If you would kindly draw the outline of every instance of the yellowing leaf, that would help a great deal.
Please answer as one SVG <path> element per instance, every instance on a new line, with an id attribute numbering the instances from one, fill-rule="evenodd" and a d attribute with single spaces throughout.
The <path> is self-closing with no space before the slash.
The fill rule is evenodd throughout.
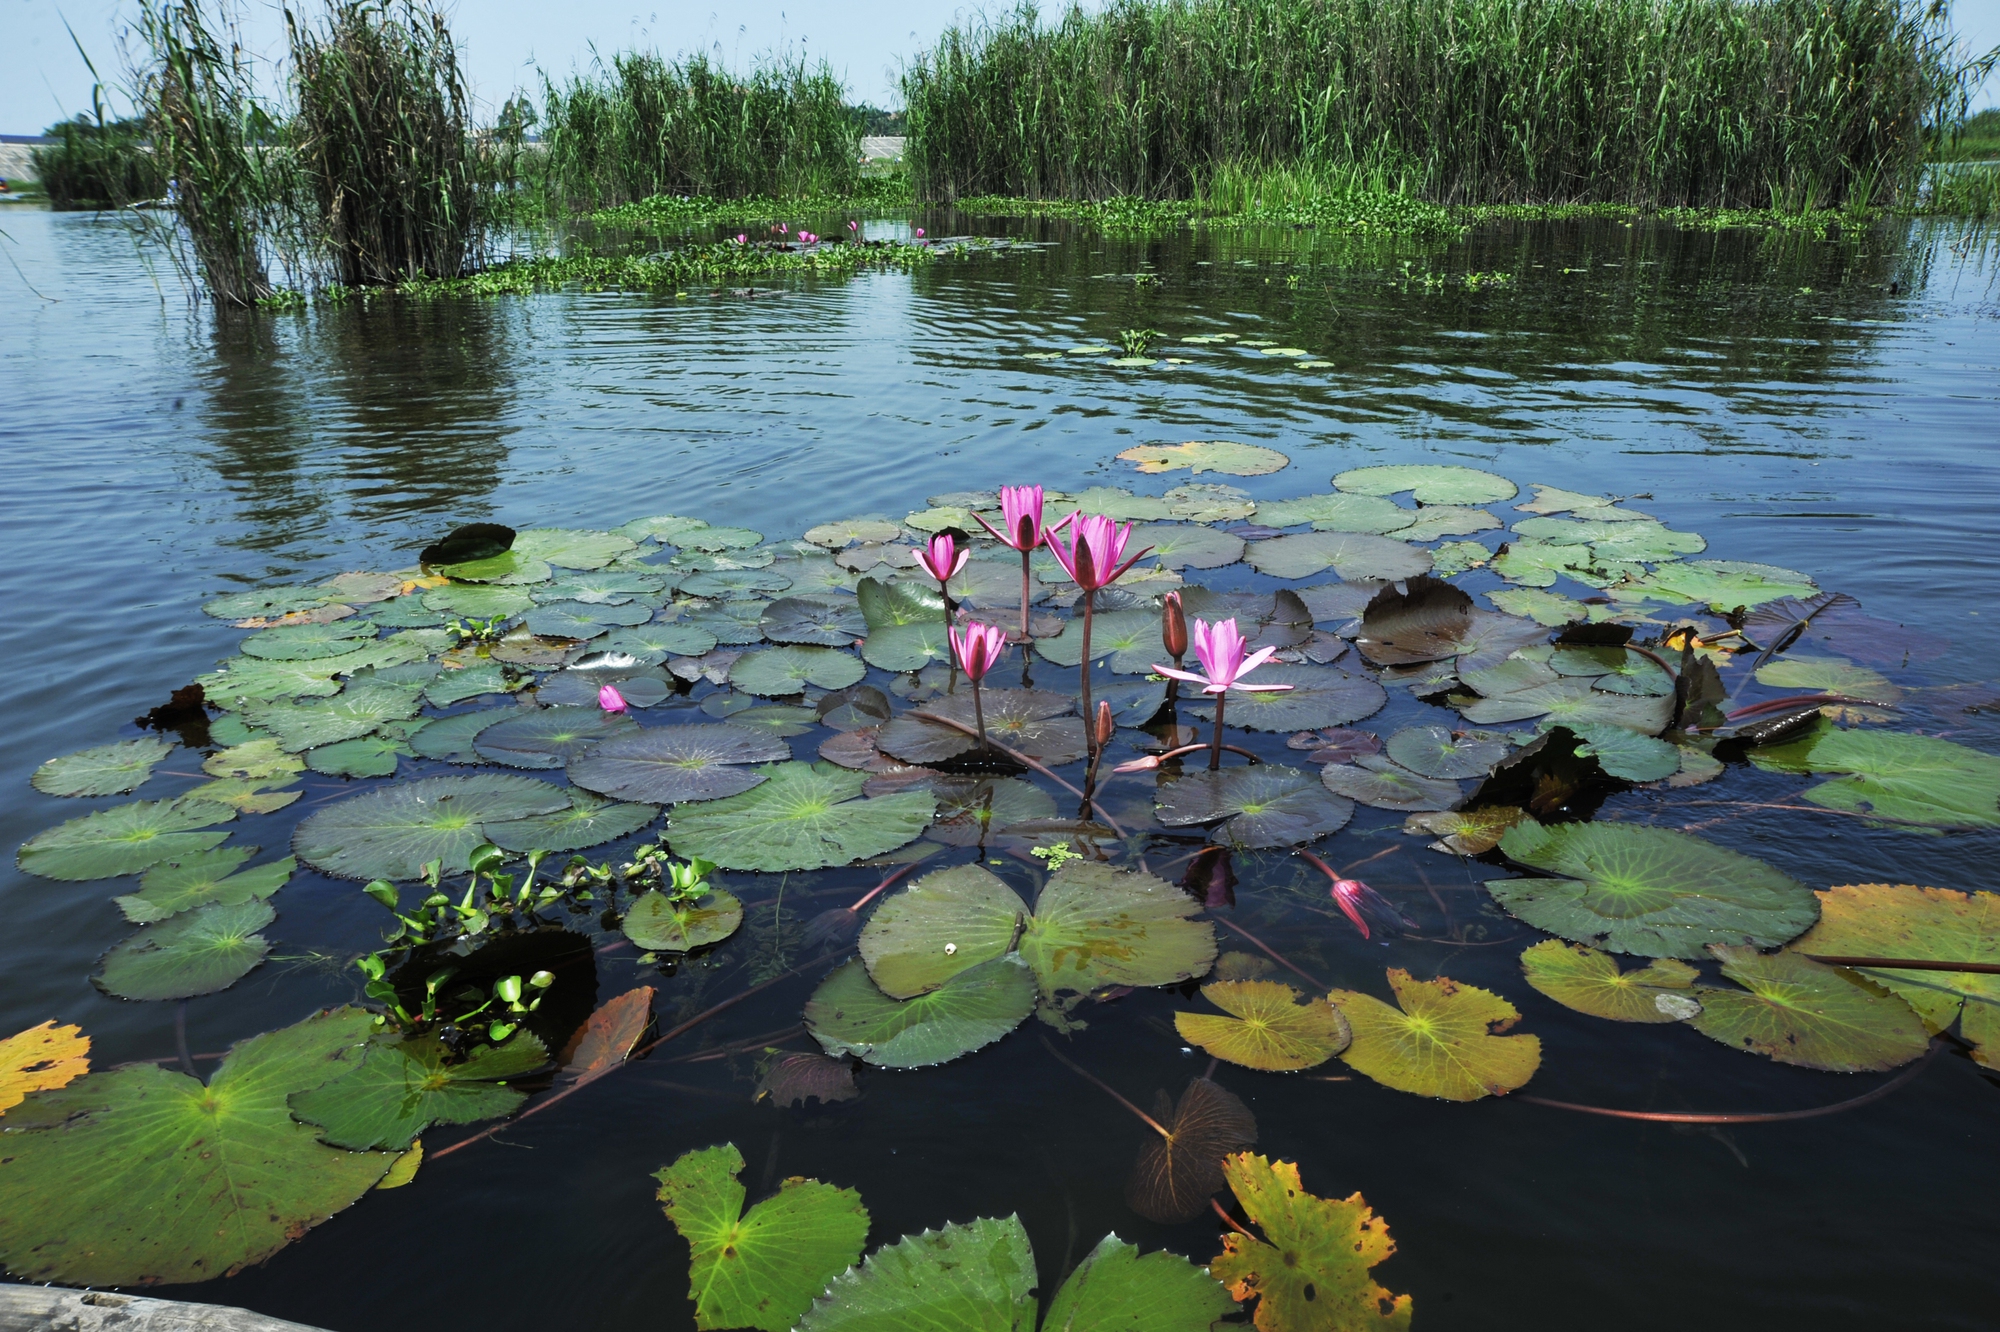
<path id="1" fill-rule="evenodd" d="M 388 1171 L 375 1186 L 376 1191 L 389 1190 L 405 1186 L 413 1181 L 424 1157 L 424 1149 L 421 1139 L 417 1139 L 393 1162 Z"/>
<path id="2" fill-rule="evenodd" d="M 1185 1040 L 1228 1062 L 1263 1071 L 1291 1071 L 1312 1067 L 1325 1061 L 1347 1045 L 1351 1036 L 1346 1020 L 1322 998 L 1306 998 L 1288 984 L 1263 980 L 1218 981 L 1202 987 L 1204 997 L 1233 1016 L 1179 1012 L 1175 1014 L 1176 1028 Z"/>
<path id="3" fill-rule="evenodd" d="M 1258 1131 L 1254 1115 L 1238 1097 L 1207 1078 L 1193 1078 L 1176 1105 L 1163 1090 L 1155 1094 L 1154 1117 L 1167 1131 L 1149 1135 L 1135 1162 L 1126 1190 L 1127 1203 L 1148 1220 L 1165 1223 L 1188 1221 L 1207 1209 L 1210 1198 L 1224 1186 L 1223 1164 L 1229 1155 L 1254 1145 Z"/>
<path id="4" fill-rule="evenodd" d="M 59 1088 L 89 1071 L 88 1060 L 90 1041 L 75 1025 L 59 1026 L 51 1020 L 0 1041 L 0 1114 L 23 1100 L 29 1093 Z"/>
<path id="5" fill-rule="evenodd" d="M 1189 467 L 1195 476 L 1210 471 L 1239 476 L 1261 475 L 1276 472 L 1288 465 L 1290 460 L 1285 454 L 1265 447 L 1229 441 L 1196 441 L 1174 445 L 1145 445 L 1131 448 L 1119 453 L 1119 459 L 1137 464 L 1141 472 L 1153 474 Z"/>
<path id="6" fill-rule="evenodd" d="M 1790 946 L 1795 953 L 1832 956 L 1862 956 L 2000 963 L 2000 893 L 1973 893 L 1903 884 L 1840 885 L 1816 894 L 1821 904 L 1821 919 L 1810 932 Z M 1907 1001 L 1932 1031 L 1941 1031 L 1959 1018 L 1963 1038 L 1975 1046 L 1974 1059 L 1988 1067 L 2000 1068 L 2000 974 L 1864 968 L 1864 975 Z"/>
<path id="7" fill-rule="evenodd" d="M 1410 1325 L 1412 1297 L 1393 1294 L 1376 1282 L 1370 1269 L 1396 1252 L 1384 1219 L 1374 1215 L 1359 1192 L 1344 1201 L 1318 1198 L 1305 1191 L 1296 1165 L 1245 1152 L 1229 1157 L 1223 1167 L 1228 1183 L 1249 1217 L 1264 1233 L 1264 1239 L 1236 1232 L 1224 1236 L 1224 1251 L 1209 1263 L 1209 1272 L 1240 1302 L 1256 1296 L 1255 1325 L 1261 1332 L 1352 1332 L 1359 1329 L 1405 1329 Z"/>
<path id="8" fill-rule="evenodd" d="M 1520 957 L 1528 984 L 1555 1001 L 1578 1012 L 1615 1021 L 1663 1023 L 1688 1019 L 1700 1011 L 1697 1002 L 1688 994 L 1698 973 L 1693 967 L 1674 959 L 1654 959 L 1648 966 L 1621 972 L 1613 956 L 1587 947 L 1550 939 L 1529 948 Z"/>
<path id="9" fill-rule="evenodd" d="M 1328 999 L 1349 1020 L 1354 1040 L 1342 1057 L 1350 1066 L 1392 1089 L 1457 1101 L 1470 1101 L 1515 1090 L 1530 1080 L 1539 1065 L 1540 1041 L 1535 1035 L 1499 1036 L 1521 1016 L 1512 1004 L 1492 992 L 1441 977 L 1431 981 L 1418 981 L 1402 969 L 1390 969 L 1386 975 L 1401 1008 L 1355 991 L 1334 990 Z"/>

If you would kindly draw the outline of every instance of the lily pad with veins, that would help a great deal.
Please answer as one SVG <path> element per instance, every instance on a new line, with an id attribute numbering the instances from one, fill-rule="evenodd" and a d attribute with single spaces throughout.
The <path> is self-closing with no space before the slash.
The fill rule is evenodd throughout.
<path id="1" fill-rule="evenodd" d="M 539 850 L 558 853 L 583 850 L 628 836 L 650 825 L 660 812 L 652 804 L 609 801 L 580 788 L 571 788 L 569 808 L 516 820 L 489 822 L 482 826 L 492 842 L 505 850 L 516 852 Z"/>
<path id="2" fill-rule="evenodd" d="M 915 789 L 868 799 L 859 798 L 868 776 L 825 763 L 776 763 L 758 770 L 768 780 L 749 791 L 704 803 L 674 815 L 672 839 L 678 853 L 712 861 L 723 868 L 775 872 L 841 865 L 890 852 L 916 839 L 930 822 L 937 803 L 930 791 Z"/>
<path id="3" fill-rule="evenodd" d="M 713 649 L 717 641 L 713 634 L 692 624 L 676 621 L 667 621 L 620 629 L 598 639 L 592 645 L 596 650 L 629 654 L 641 665 L 651 666 L 663 663 L 670 656 L 699 656 Z"/>
<path id="4" fill-rule="evenodd" d="M 240 649 L 248 657 L 273 660 L 310 660 L 341 656 L 355 650 L 362 640 L 373 639 L 377 634 L 376 626 L 366 619 L 349 618 L 328 623 L 278 627 L 265 630 L 244 640 Z"/>
<path id="5" fill-rule="evenodd" d="M 1236 563 L 1244 556 L 1245 544 L 1241 537 L 1206 526 L 1171 523 L 1148 523 L 1134 527 L 1129 548 L 1152 547 L 1152 556 L 1163 569 L 1213 569 Z"/>
<path id="6" fill-rule="evenodd" d="M 1421 504 L 1472 505 L 1498 502 L 1513 498 L 1519 491 L 1513 482 L 1492 473 L 1456 465 L 1408 464 L 1365 467 L 1342 472 L 1332 479 L 1337 488 L 1348 493 L 1385 496 L 1408 492 Z"/>
<path id="7" fill-rule="evenodd" d="M 511 547 L 512 553 L 528 559 L 538 559 L 562 568 L 588 571 L 601 569 L 619 557 L 635 549 L 637 543 L 628 536 L 610 532 L 574 529 L 539 528 L 518 531 Z"/>
<path id="8" fill-rule="evenodd" d="M 1093 616 L 1091 646 L 1093 662 L 1108 662 L 1110 669 L 1119 674 L 1149 674 L 1154 662 L 1169 661 L 1161 640 L 1161 617 L 1157 610 L 1100 611 Z M 1058 635 L 1036 639 L 1035 653 L 1054 665 L 1075 668 L 1081 664 L 1083 623 L 1080 615 L 1072 618 Z"/>
<path id="9" fill-rule="evenodd" d="M 859 682 L 867 673 L 862 661 L 850 653 L 826 647 L 787 646 L 746 653 L 732 665 L 729 677 L 730 685 L 743 692 L 768 697 L 783 697 L 801 693 L 809 686 L 832 690 L 847 687 Z"/>
<path id="10" fill-rule="evenodd" d="M 781 738 L 754 728 L 725 723 L 702 723 L 648 728 L 604 743 L 572 759 L 567 772 L 573 784 L 604 795 L 656 805 L 721 799 L 748 791 L 765 781 L 766 771 L 753 765 L 789 760 L 791 749 Z"/>
<path id="11" fill-rule="evenodd" d="M 105 796 L 129 793 L 144 783 L 156 765 L 172 751 L 172 743 L 148 736 L 95 747 L 43 762 L 31 776 L 31 785 L 43 794 L 66 797 Z"/>
<path id="12" fill-rule="evenodd" d="M 257 932 L 274 920 L 276 912 L 260 898 L 231 905 L 207 905 L 147 926 L 109 951 L 95 980 L 99 987 L 114 997 L 141 1001 L 189 998 L 226 989 L 259 964 L 269 951 L 270 943 Z"/>
<path id="13" fill-rule="evenodd" d="M 1254 1145 L 1257 1137 L 1256 1119 L 1241 1099 L 1206 1077 L 1192 1078 L 1177 1103 L 1163 1090 L 1156 1092 L 1153 1117 L 1167 1132 L 1147 1135 L 1126 1185 L 1125 1200 L 1141 1215 L 1160 1224 L 1188 1221 L 1207 1210 L 1211 1197 L 1225 1187 L 1224 1158 Z"/>
<path id="14" fill-rule="evenodd" d="M 635 899 L 620 922 L 623 933 L 640 947 L 653 952 L 684 952 L 718 943 L 730 937 L 740 927 L 744 913 L 740 902 L 733 894 L 718 889 L 695 901 L 679 902 L 658 890 L 649 890 Z"/>
<path id="15" fill-rule="evenodd" d="M 1521 962 L 1527 984 L 1567 1008 L 1593 1016 L 1616 1021 L 1657 1024 L 1686 1020 L 1700 1010 L 1692 989 L 1699 973 L 1685 962 L 1656 958 L 1643 967 L 1621 971 L 1614 956 L 1582 945 L 1547 939 L 1523 951 Z"/>
<path id="16" fill-rule="evenodd" d="M 1784 1063 L 1833 1072 L 1882 1072 L 1913 1061 L 1924 1054 L 1930 1038 L 1917 1014 L 1902 998 L 1853 973 L 1814 962 L 1791 951 L 1765 955 L 1754 948 L 1716 945 L 1709 950 L 1722 964 L 1722 974 L 1742 988 L 1703 986 L 1699 992 L 1702 1010 L 1690 1024 L 1717 1042 Z"/>
<path id="17" fill-rule="evenodd" d="M 626 715 L 591 707 L 549 707 L 522 712 L 481 731 L 473 745 L 481 758 L 513 768 L 532 769 L 559 768 L 607 740 L 638 734 L 640 727 Z"/>
<path id="18" fill-rule="evenodd" d="M 1257 522 L 1272 529 L 1309 525 L 1317 531 L 1325 531 L 1385 534 L 1407 527 L 1418 517 L 1418 511 L 1402 507 L 1384 497 L 1334 492 L 1285 500 L 1259 502 L 1256 512 Z"/>
<path id="19" fill-rule="evenodd" d="M 1516 917 L 1563 938 L 1612 951 L 1644 956 L 1701 959 L 1713 943 L 1773 948 L 1798 936 L 1817 919 L 1817 901 L 1805 886 L 1762 861 L 1674 830 L 1617 822 L 1575 823 L 1547 826 L 1528 818 L 1507 831 L 1499 847 L 1512 861 L 1561 877 L 1489 880 L 1486 886 L 1496 902 Z"/>
<path id="20" fill-rule="evenodd" d="M 65 822 L 28 840 L 17 853 L 17 865 L 25 872 L 52 879 L 75 882 L 124 876 L 177 857 L 214 848 L 229 836 L 228 831 L 203 831 L 236 818 L 237 810 L 225 804 L 180 800 L 135 801 Z"/>
<path id="21" fill-rule="evenodd" d="M 1230 1016 L 1176 1011 L 1175 1027 L 1184 1040 L 1229 1063 L 1264 1071 L 1295 1071 L 1320 1065 L 1346 1047 L 1352 1037 L 1346 1019 L 1322 998 L 1304 996 L 1290 985 L 1266 980 L 1217 981 L 1201 987 L 1203 996 Z"/>
<path id="22" fill-rule="evenodd" d="M 808 1029 L 829 1055 L 857 1055 L 865 1062 L 885 1068 L 916 1068 L 941 1064 L 997 1041 L 1020 1025 L 1035 1007 L 1037 989 L 1034 975 L 1018 956 L 1003 954 L 958 972 L 937 988 L 901 1001 L 877 988 L 860 960 L 850 960 L 834 970 L 806 1002 L 805 1019 Z"/>
<path id="23" fill-rule="evenodd" d="M 1259 1332 L 1316 1332 L 1320 1330 L 1400 1332 L 1410 1326 L 1412 1297 L 1393 1294 L 1377 1282 L 1370 1270 L 1396 1252 L 1384 1219 L 1375 1215 L 1358 1192 L 1344 1200 L 1318 1198 L 1305 1190 L 1297 1165 L 1244 1152 L 1226 1159 L 1225 1178 L 1250 1220 L 1263 1232 L 1263 1238 L 1238 1230 L 1223 1234 L 1223 1252 L 1209 1262 L 1209 1271 L 1239 1302 L 1257 1298 L 1255 1321 Z"/>
<path id="24" fill-rule="evenodd" d="M 1453 1101 L 1471 1101 L 1516 1090 L 1530 1080 L 1540 1063 L 1540 1041 L 1534 1035 L 1503 1035 L 1521 1016 L 1510 1002 L 1492 992 L 1440 976 L 1433 980 L 1416 980 L 1405 970 L 1390 968 L 1386 976 L 1398 1003 L 1394 1007 L 1366 993 L 1336 989 L 1327 997 L 1349 1022 L 1354 1039 L 1341 1057 L 1355 1070 L 1392 1089 Z"/>
<path id="25" fill-rule="evenodd" d="M 1350 725 L 1379 711 L 1387 702 L 1387 692 L 1369 676 L 1352 674 L 1334 667 L 1271 664 L 1258 668 L 1248 679 L 1248 683 L 1292 684 L 1290 691 L 1229 695 L 1225 710 L 1225 724 L 1261 731 L 1288 732 Z M 1204 702 L 1189 708 L 1192 715 L 1202 720 L 1213 720 L 1213 703 Z"/>
<path id="26" fill-rule="evenodd" d="M 1406 768 L 1387 755 L 1361 755 L 1349 763 L 1329 764 L 1321 771 L 1321 781 L 1325 788 L 1336 795 L 1371 807 L 1399 811 L 1439 811 L 1449 809 L 1459 801 L 1463 793 L 1455 781 L 1428 778 Z"/>
<path id="27" fill-rule="evenodd" d="M 1383 536 L 1335 531 L 1317 531 L 1252 542 L 1247 546 L 1246 559 L 1260 573 L 1283 579 L 1303 579 L 1331 570 L 1344 580 L 1402 580 L 1429 571 L 1432 560 L 1428 550 Z"/>
<path id="28" fill-rule="evenodd" d="M 1386 755 L 1398 764 L 1422 777 L 1447 780 L 1483 776 L 1509 752 L 1509 745 L 1503 737 L 1487 733 L 1458 734 L 1443 725 L 1430 724 L 1400 730 L 1388 738 L 1385 747 Z"/>
<path id="29" fill-rule="evenodd" d="M 457 1061 L 436 1037 L 378 1038 L 365 1047 L 357 1066 L 320 1087 L 291 1095 L 287 1104 L 296 1118 L 319 1129 L 321 1142 L 353 1151 L 407 1149 L 421 1131 L 434 1124 L 466 1124 L 512 1114 L 526 1099 L 526 1093 L 506 1085 L 507 1081 L 535 1073 L 549 1065 L 548 1051 L 540 1039 L 528 1031 L 519 1031 L 501 1045 L 479 1045 L 465 1058 Z"/>
<path id="30" fill-rule="evenodd" d="M 927 782 L 939 802 L 936 820 L 924 834 L 932 840 L 955 846 L 986 845 L 1013 824 L 1056 817 L 1056 806 L 1051 796 L 1033 783 L 1008 777 L 943 776 Z"/>
<path id="31" fill-rule="evenodd" d="M 243 863 L 258 852 L 256 847 L 236 846 L 191 853 L 151 867 L 141 880 L 140 892 L 113 899 L 129 921 L 145 925 L 209 904 L 234 905 L 269 897 L 286 884 L 297 868 L 297 860 L 290 856 L 243 870 Z"/>
<path id="32" fill-rule="evenodd" d="M 773 601 L 765 609 L 759 623 L 764 636 L 774 643 L 846 647 L 867 635 L 869 626 L 855 598 L 833 595 L 792 596 Z"/>
<path id="33" fill-rule="evenodd" d="M 1141 472 L 1155 474 L 1186 468 L 1195 476 L 1210 472 L 1239 476 L 1264 475 L 1278 471 L 1289 465 L 1290 458 L 1279 451 L 1262 446 L 1226 441 L 1197 441 L 1171 445 L 1144 445 L 1126 449 L 1117 455 L 1120 460 L 1135 463 Z"/>
<path id="34" fill-rule="evenodd" d="M 1306 845 L 1339 831 L 1352 818 L 1354 802 L 1331 793 L 1315 777 L 1278 764 L 1218 770 L 1197 769 L 1159 787 L 1155 815 L 1166 827 L 1219 823 L 1209 834 L 1212 841 L 1252 850 Z"/>
<path id="35" fill-rule="evenodd" d="M 2000 758 L 1942 738 L 1873 730 L 1842 730 L 1824 719 L 1794 739 L 1749 750 L 1750 761 L 1766 771 L 1833 774 L 1832 779 L 1806 789 L 1803 799 L 1826 808 L 1880 816 L 1887 822 L 1937 827 L 2000 828 Z"/>
<path id="36" fill-rule="evenodd" d="M 329 805 L 300 823 L 293 836 L 294 853 L 309 866 L 335 877 L 366 881 L 378 878 L 401 881 L 417 880 L 426 861 L 440 859 L 447 874 L 465 872 L 469 853 L 488 840 L 484 825 L 551 813 L 569 806 L 569 795 L 561 788 L 537 779 L 513 775 L 479 774 L 427 778 L 390 785 Z"/>
<path id="37" fill-rule="evenodd" d="M 982 691 L 982 704 L 989 738 L 1052 766 L 1072 762 L 1082 756 L 1086 745 L 1082 719 L 1073 715 L 1074 701 L 1070 696 L 1049 691 L 987 688 Z M 926 713 L 954 720 L 966 727 L 976 727 L 975 711 L 969 688 L 960 693 L 931 700 L 919 711 L 901 714 L 879 730 L 876 744 L 885 753 L 911 763 L 936 763 L 970 752 L 979 746 L 976 736 L 958 728 L 923 719 Z"/>

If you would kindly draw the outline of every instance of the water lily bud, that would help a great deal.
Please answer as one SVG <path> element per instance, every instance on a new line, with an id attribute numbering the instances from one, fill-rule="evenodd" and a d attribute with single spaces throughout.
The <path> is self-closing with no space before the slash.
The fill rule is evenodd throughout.
<path id="1" fill-rule="evenodd" d="M 1158 755 L 1147 755 L 1118 765 L 1113 768 L 1114 773 L 1133 773 L 1158 769 L 1163 763 Z"/>
<path id="2" fill-rule="evenodd" d="M 627 702 L 619 691 L 612 685 L 607 683 L 600 688 L 598 699 L 601 710 L 607 713 L 625 713 L 628 708 Z"/>
<path id="3" fill-rule="evenodd" d="M 1096 744 L 1101 748 L 1110 743 L 1115 734 L 1116 727 L 1111 705 L 1105 701 L 1098 701 L 1095 722 L 1095 734 Z"/>
<path id="4" fill-rule="evenodd" d="M 1187 652 L 1189 641 L 1187 624 L 1179 592 L 1174 590 L 1166 595 L 1162 610 L 1162 641 L 1168 655 L 1178 663 Z"/>

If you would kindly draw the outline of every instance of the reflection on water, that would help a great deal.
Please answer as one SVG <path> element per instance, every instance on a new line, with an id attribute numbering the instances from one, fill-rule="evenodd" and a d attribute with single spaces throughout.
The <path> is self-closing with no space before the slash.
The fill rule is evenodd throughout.
<path id="1" fill-rule="evenodd" d="M 1045 237 L 1050 248 L 756 295 L 600 293 L 417 305 L 385 301 L 218 324 L 155 287 L 114 223 L 20 211 L 5 218 L 17 260 L 50 302 L 13 294 L 0 321 L 0 485 L 7 497 L 0 701 L 13 741 L 0 759 L 0 837 L 11 845 L 86 806 L 32 795 L 25 776 L 43 758 L 109 737 L 231 649 L 238 636 L 197 609 L 229 585 L 406 566 L 424 541 L 462 520 L 592 527 L 672 511 L 788 536 L 831 516 L 907 512 L 933 493 L 1020 480 L 1165 488 L 1111 460 L 1132 443 L 1230 437 L 1272 444 L 1294 464 L 1243 484 L 1262 499 L 1320 491 L 1339 469 L 1376 461 L 1461 460 L 1582 491 L 1648 495 L 1641 508 L 1711 541 L 1710 555 L 1792 566 L 1953 644 L 1923 681 L 1991 678 L 1991 603 L 1976 577 L 2000 503 L 2000 372 L 1991 242 L 1916 225 L 1841 244 L 1615 224 L 1492 225 L 1452 248 L 1355 250 L 1299 235 L 1112 238 L 1054 223 L 938 221 Z M 1982 1328 L 1996 1302 L 1992 1087 L 1964 1059 L 1939 1057 L 1919 1082 L 1874 1107 L 1793 1125 L 1671 1129 L 1578 1118 L 1521 1103 L 1442 1106 L 1355 1083 L 1219 1075 L 1252 1104 L 1263 1151 L 1299 1160 L 1316 1193 L 1366 1192 L 1399 1241 L 1384 1283 L 1414 1293 L 1422 1326 L 1479 1329 L 1613 1321 L 1632 1328 Z M 784 982 L 694 1037 L 746 1048 L 697 1063 L 698 1044 L 660 1056 L 365 1203 L 253 1272 L 191 1293 L 326 1326 L 688 1326 L 683 1253 L 652 1200 L 649 1173 L 688 1147 L 736 1140 L 753 1195 L 796 1173 L 860 1187 L 876 1222 L 871 1245 L 951 1219 L 1021 1213 L 1050 1289 L 1105 1231 L 1206 1259 L 1214 1224 L 1152 1225 L 1123 1207 L 1122 1176 L 1148 1129 L 1046 1056 L 1032 1028 L 969 1060 L 919 1074 L 864 1076 L 864 1100 L 809 1114 L 749 1105 L 758 1040 L 796 1023 L 804 983 Z M 1666 1110 L 1794 1108 L 1843 1099 L 1860 1083 L 1749 1059 L 1682 1031 L 1614 1029 L 1535 1002 L 1518 979 L 1523 931 L 1476 890 L 1487 869 L 1425 852 L 1386 816 L 1363 815 L 1327 852 L 1337 866 L 1402 845 L 1368 872 L 1429 943 L 1360 942 L 1291 857 L 1241 858 L 1235 919 L 1330 984 L 1378 990 L 1385 960 L 1499 990 L 1519 1002 L 1546 1049 L 1535 1090 L 1560 1099 Z M 87 982 L 94 957 L 126 932 L 102 887 L 26 880 L 6 866 L 0 1032 L 58 1016 L 91 1032 L 99 1065 L 173 1051 L 171 1009 L 108 1000 Z M 1734 773 L 1708 835 L 1766 857 L 1813 884 L 1886 879 L 1991 888 L 1991 839 L 1865 833 L 1741 805 L 1796 788 L 1773 774 Z M 230 992 L 188 1005 L 189 1045 L 201 1053 L 353 995 L 344 958 L 376 941 L 350 887 L 307 877 L 280 897 L 274 959 Z M 641 981 L 661 986 L 661 1012 L 690 1015 L 776 966 L 805 920 L 874 886 L 870 870 L 747 884 L 742 977 L 689 965 L 666 977 L 614 954 L 596 962 L 603 997 Z M 1151 993 L 1093 1007 L 1065 1052 L 1142 1105 L 1203 1069 L 1167 1033 L 1182 996 Z M 1026 356 L 1156 328 L 1181 364 L 1136 371 Z M 1218 329 L 1308 350 L 1331 365 L 1307 370 L 1246 349 L 1175 341 Z M 496 1217 L 536 1216 L 533 1260 L 494 1263 Z M 1960 713 L 1936 724 L 1968 743 L 2000 750 L 2000 722 Z M 1606 804 L 1606 817 L 1651 817 L 1663 795 L 1631 791 Z M 308 814 L 343 788 L 315 777 L 295 813 Z"/>

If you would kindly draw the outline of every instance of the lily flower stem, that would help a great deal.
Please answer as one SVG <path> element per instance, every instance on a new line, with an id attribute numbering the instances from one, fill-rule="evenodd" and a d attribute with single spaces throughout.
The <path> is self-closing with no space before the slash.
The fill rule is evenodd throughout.
<path id="1" fill-rule="evenodd" d="M 1124 831 L 1096 800 L 1040 762 L 1002 743 L 989 741 L 991 747 L 1019 763 L 1040 773 L 1080 798 L 1086 800 L 1101 821 L 1123 840 L 1127 835 Z M 924 721 L 949 727 L 968 735 L 978 735 L 975 730 L 956 720 L 927 713 L 917 713 Z"/>
<path id="2" fill-rule="evenodd" d="M 1308 982 L 1321 992 L 1329 989 L 1325 982 L 1305 971 L 1282 954 L 1272 948 L 1257 936 L 1227 917 L 1216 916 L 1215 921 L 1246 939 L 1270 957 Z"/>
<path id="3" fill-rule="evenodd" d="M 1636 1111 L 1574 1103 L 1528 1095 L 1517 1098 L 1530 1103 L 1594 1115 L 1629 1120 L 1683 1124 L 1729 1124 L 1782 1122 L 1820 1117 L 1860 1106 L 1883 1098 L 1910 1082 L 1928 1067 L 1943 1043 L 1934 1037 L 1925 1055 L 1909 1065 L 1894 1078 L 1859 1096 L 1843 1101 L 1802 1110 L 1775 1112 L 1718 1113 Z"/>
<path id="4" fill-rule="evenodd" d="M 1024 643 L 1031 640 L 1030 618 L 1031 584 L 1030 550 L 1024 549 L 1020 551 L 1022 571 L 1021 617 L 1021 638 Z"/>
<path id="5" fill-rule="evenodd" d="M 1211 1197 L 1210 1201 L 1212 1207 L 1221 1220 L 1238 1233 L 1253 1238 L 1257 1238 L 1232 1217 L 1228 1213 L 1217 1200 Z"/>
<path id="6" fill-rule="evenodd" d="M 1094 589 L 1084 593 L 1084 605 L 1080 675 L 1081 714 L 1084 719 L 1087 754 L 1094 758 L 1097 751 L 1092 725 L 1092 716 L 1090 682 L 1091 668 L 1091 642 L 1093 621 Z"/>
<path id="7" fill-rule="evenodd" d="M 1171 1141 L 1173 1135 L 1155 1119 L 1094 1075 L 1064 1056 L 1044 1037 L 1043 1044 L 1050 1054 L 1067 1067 L 1103 1091 L 1157 1132 Z"/>
<path id="8" fill-rule="evenodd" d="M 1222 737 L 1224 722 L 1224 715 L 1227 693 L 1216 693 L 1216 710 L 1209 766 L 1210 771 L 1219 771 L 1223 746 Z"/>
<path id="9" fill-rule="evenodd" d="M 1209 750 L 1212 745 L 1208 742 L 1198 742 L 1174 749 L 1158 756 L 1162 763 L 1191 753 Z M 1225 744 L 1222 749 L 1241 755 L 1254 761 L 1259 761 L 1258 756 L 1251 751 L 1237 746 Z"/>
<path id="10" fill-rule="evenodd" d="M 991 746 L 984 726 L 983 715 L 983 705 L 979 679 L 973 678 L 971 683 L 978 736 L 981 750 L 990 752 Z"/>

